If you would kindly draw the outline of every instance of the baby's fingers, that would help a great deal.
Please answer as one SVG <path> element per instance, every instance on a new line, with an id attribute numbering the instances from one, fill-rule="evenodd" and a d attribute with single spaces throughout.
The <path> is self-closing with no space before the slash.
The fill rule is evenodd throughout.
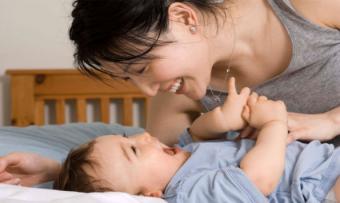
<path id="1" fill-rule="evenodd" d="M 257 99 L 260 101 L 267 101 L 268 100 L 267 97 L 263 96 L 261 96 Z"/>
<path id="2" fill-rule="evenodd" d="M 247 104 L 251 107 L 257 103 L 258 98 L 258 94 L 255 92 L 253 92 L 250 96 L 247 103 L 249 103 Z"/>
<path id="3" fill-rule="evenodd" d="M 251 91 L 248 87 L 244 87 L 244 89 L 243 87 L 240 93 L 240 95 L 245 96 L 247 99 L 249 96 Z"/>
<path id="4" fill-rule="evenodd" d="M 245 106 L 244 107 L 242 114 L 243 119 L 247 121 L 248 122 L 249 122 L 250 114 L 250 110 L 248 106 L 247 105 Z"/>

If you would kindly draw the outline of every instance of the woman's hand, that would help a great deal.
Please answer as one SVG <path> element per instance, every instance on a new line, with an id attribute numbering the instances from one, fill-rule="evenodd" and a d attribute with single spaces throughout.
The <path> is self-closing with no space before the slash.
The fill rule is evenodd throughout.
<path id="1" fill-rule="evenodd" d="M 230 78 L 228 86 L 228 96 L 226 100 L 222 105 L 217 107 L 211 111 L 204 114 L 196 119 L 193 123 L 190 128 L 190 133 L 194 141 L 200 141 L 205 140 L 216 139 L 221 138 L 221 134 L 231 130 L 237 130 L 242 129 L 246 125 L 246 121 L 242 117 L 242 113 L 245 106 L 247 102 L 250 92 L 250 88 L 244 88 L 238 93 L 236 89 L 235 82 L 235 78 Z"/>
<path id="2" fill-rule="evenodd" d="M 339 134 L 340 134 L 339 129 L 339 125 L 333 118 L 337 117 L 339 112 L 336 112 L 340 110 L 333 109 L 335 110 L 320 114 L 308 114 L 292 113 L 288 113 L 288 127 L 289 133 L 288 138 L 288 142 L 291 142 L 295 140 L 316 140 L 325 141 L 330 140 L 334 138 Z"/>
<path id="3" fill-rule="evenodd" d="M 221 126 L 225 125 L 228 126 L 225 130 L 225 131 L 234 130 L 239 130 L 245 127 L 247 123 L 246 122 L 242 117 L 242 113 L 249 97 L 250 93 L 250 89 L 246 87 L 241 90 L 240 93 L 237 92 L 235 82 L 235 78 L 233 77 L 229 79 L 228 90 L 228 96 L 226 100 L 223 105 L 219 108 L 215 108 L 217 109 L 214 111 L 218 111 L 221 115 L 220 116 Z"/>
<path id="4" fill-rule="evenodd" d="M 15 152 L 17 153 L 12 153 L 2 157 L 0 157 L 0 183 L 19 185 L 27 186 L 31 186 L 52 180 L 57 176 L 60 170 L 60 164 L 56 161 L 46 158 L 36 154 L 31 153 L 27 153 Z"/>

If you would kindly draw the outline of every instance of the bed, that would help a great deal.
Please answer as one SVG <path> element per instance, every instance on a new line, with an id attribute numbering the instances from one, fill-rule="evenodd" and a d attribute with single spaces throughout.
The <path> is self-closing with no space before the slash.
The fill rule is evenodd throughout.
<path id="1" fill-rule="evenodd" d="M 69 69 L 41 70 L 11 70 L 6 72 L 10 79 L 11 109 L 11 127 L 0 127 L 0 156 L 16 151 L 34 152 L 62 162 L 71 148 L 88 141 L 98 136 L 108 134 L 123 134 L 131 135 L 143 131 L 143 122 L 136 123 L 134 118 L 136 102 L 139 106 L 138 117 L 145 121 L 149 99 L 131 84 L 123 81 L 109 81 L 105 84 L 80 74 L 77 70 Z M 0 184 L 0 202 L 4 203 L 37 202 L 86 202 L 91 203 L 122 202 L 133 203 L 137 202 L 148 203 L 164 203 L 165 201 L 159 198 L 137 196 L 116 192 L 86 194 L 82 193 L 51 190 L 52 182 L 30 188 Z M 94 103 L 96 107 L 93 113 L 97 119 L 89 119 L 89 106 Z M 109 110 L 114 103 L 116 111 Z M 111 118 L 118 115 L 117 119 Z"/>
<path id="2" fill-rule="evenodd" d="M 111 81 L 106 85 L 100 82 L 86 77 L 75 70 L 69 69 L 59 69 L 55 70 L 11 70 L 6 72 L 10 78 L 11 108 L 11 122 L 13 127 L 0 127 L 0 156 L 15 151 L 25 151 L 37 153 L 62 162 L 70 149 L 80 144 L 88 141 L 98 136 L 108 134 L 122 134 L 131 135 L 143 131 L 144 122 L 135 122 L 136 103 L 139 104 L 138 117 L 145 120 L 149 99 L 131 84 L 123 81 Z M 33 202 L 37 203 L 58 202 L 64 203 L 73 202 L 96 203 L 165 203 L 164 199 L 131 195 L 117 192 L 87 194 L 83 193 L 50 190 L 52 183 L 47 183 L 30 188 L 0 184 L 0 203 L 28 203 Z M 95 99 L 97 105 L 96 110 L 93 114 L 97 115 L 97 119 L 91 119 L 88 106 L 92 104 Z M 113 104 L 118 110 L 114 112 L 110 110 Z M 119 118 L 113 119 L 119 113 Z"/>

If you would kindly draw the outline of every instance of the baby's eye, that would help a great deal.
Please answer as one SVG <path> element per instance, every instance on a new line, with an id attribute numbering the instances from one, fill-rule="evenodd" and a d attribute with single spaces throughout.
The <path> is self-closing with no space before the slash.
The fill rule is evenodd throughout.
<path id="1" fill-rule="evenodd" d="M 135 146 L 131 146 L 131 148 L 134 153 L 135 155 L 136 153 L 136 147 Z"/>

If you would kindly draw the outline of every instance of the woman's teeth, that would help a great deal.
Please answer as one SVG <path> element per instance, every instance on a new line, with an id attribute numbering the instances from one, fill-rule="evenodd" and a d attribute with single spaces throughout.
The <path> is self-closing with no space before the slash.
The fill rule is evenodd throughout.
<path id="1" fill-rule="evenodd" d="M 169 91 L 169 92 L 174 93 L 176 93 L 181 86 L 182 82 L 182 78 L 178 78 L 180 79 L 177 79 L 174 85 L 172 85 Z"/>

